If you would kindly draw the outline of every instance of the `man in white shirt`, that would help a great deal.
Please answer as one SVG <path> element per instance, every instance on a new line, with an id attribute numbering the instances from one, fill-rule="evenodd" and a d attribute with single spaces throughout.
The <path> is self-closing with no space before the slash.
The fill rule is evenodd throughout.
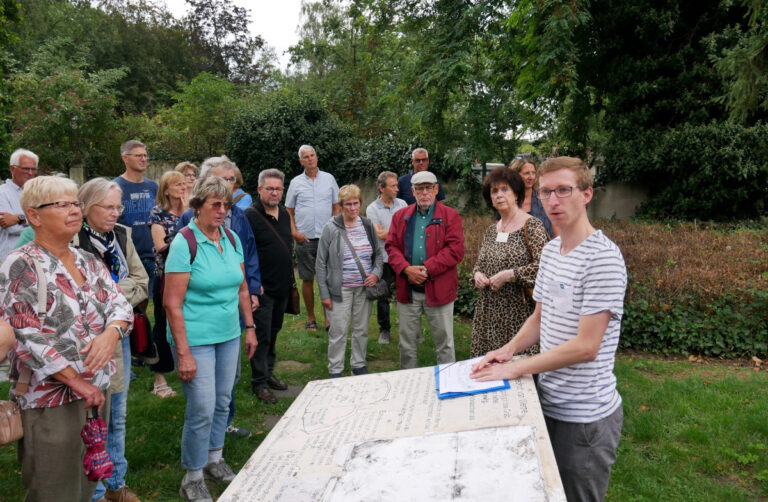
<path id="1" fill-rule="evenodd" d="M 585 209 L 593 196 L 592 175 L 582 160 L 570 157 L 553 157 L 544 162 L 539 170 L 539 196 L 550 220 L 560 231 L 560 235 L 548 243 L 542 252 L 534 293 L 535 311 L 510 342 L 500 349 L 490 352 L 473 367 L 472 376 L 479 380 L 514 379 L 526 374 L 539 374 L 538 388 L 543 411 L 567 500 L 604 500 L 609 483 L 611 467 L 615 461 L 623 421 L 622 400 L 616 388 L 616 378 L 613 372 L 627 280 L 626 268 L 619 248 L 600 231 L 591 226 Z M 539 341 L 542 352 L 533 356 L 511 361 L 513 355 L 522 351 Z"/>
<path id="2" fill-rule="evenodd" d="M 290 216 L 292 233 L 296 246 L 297 265 L 302 285 L 302 295 L 307 314 L 307 322 L 304 328 L 310 331 L 318 331 L 314 311 L 314 295 L 313 286 L 315 275 L 315 264 L 318 242 L 324 226 L 331 217 L 340 213 L 341 209 L 338 199 L 339 188 L 335 179 L 330 173 L 318 170 L 318 158 L 313 147 L 309 145 L 302 145 L 298 152 L 301 165 L 304 167 L 304 172 L 291 180 L 287 192 L 285 206 Z M 325 329 L 329 328 L 326 320 Z"/>
<path id="3" fill-rule="evenodd" d="M 0 188 L 0 259 L 4 258 L 8 253 L 14 249 L 19 236 L 27 225 L 26 218 L 19 202 L 22 189 L 25 182 L 37 176 L 39 157 L 31 151 L 23 149 L 16 149 L 10 157 L 10 169 L 11 177 Z"/>
<path id="4" fill-rule="evenodd" d="M 380 195 L 377 199 L 367 206 L 366 215 L 374 224 L 381 248 L 384 249 L 393 214 L 408 205 L 405 201 L 397 197 L 399 189 L 397 176 L 394 172 L 384 171 L 378 177 L 377 184 Z M 377 319 L 380 333 L 378 343 L 383 344 L 388 344 L 390 340 L 390 297 L 377 299 Z M 394 273 L 388 262 L 388 256 L 385 250 L 383 254 L 384 264 L 382 279 L 391 285 L 394 280 Z"/>

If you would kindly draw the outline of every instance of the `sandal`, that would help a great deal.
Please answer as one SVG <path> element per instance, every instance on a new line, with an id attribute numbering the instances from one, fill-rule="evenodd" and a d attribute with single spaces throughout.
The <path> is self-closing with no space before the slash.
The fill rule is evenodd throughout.
<path id="1" fill-rule="evenodd" d="M 159 385 L 161 386 L 155 385 L 154 384 L 154 388 L 151 392 L 161 398 L 175 397 L 177 394 L 167 383 Z"/>
<path id="2" fill-rule="evenodd" d="M 313 321 L 308 321 L 305 325 L 305 330 L 315 332 L 318 330 L 317 324 L 315 320 L 311 320 Z"/>

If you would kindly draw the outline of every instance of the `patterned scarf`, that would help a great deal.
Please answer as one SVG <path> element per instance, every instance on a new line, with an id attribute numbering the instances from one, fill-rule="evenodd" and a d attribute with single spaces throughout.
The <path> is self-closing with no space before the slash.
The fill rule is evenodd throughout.
<path id="1" fill-rule="evenodd" d="M 114 231 L 111 231 L 104 234 L 100 234 L 90 227 L 84 219 L 83 226 L 91 241 L 109 270 L 113 280 L 117 283 L 127 275 L 127 265 L 125 259 L 118 249 Z"/>

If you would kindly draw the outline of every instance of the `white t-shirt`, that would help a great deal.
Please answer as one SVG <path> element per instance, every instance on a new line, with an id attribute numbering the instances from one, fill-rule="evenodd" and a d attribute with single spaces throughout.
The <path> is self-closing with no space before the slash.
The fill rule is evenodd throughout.
<path id="1" fill-rule="evenodd" d="M 618 247 L 599 230 L 566 255 L 560 256 L 561 239 L 557 237 L 543 248 L 533 298 L 542 304 L 540 339 L 541 352 L 545 352 L 575 337 L 577 333 L 580 316 L 610 311 L 611 316 L 596 359 L 543 373 L 539 377 L 541 404 L 545 415 L 565 422 L 592 423 L 611 415 L 621 404 L 621 397 L 616 389 L 616 379 L 613 373 L 615 354 L 619 342 L 620 328 L 627 277 L 625 263 Z"/>

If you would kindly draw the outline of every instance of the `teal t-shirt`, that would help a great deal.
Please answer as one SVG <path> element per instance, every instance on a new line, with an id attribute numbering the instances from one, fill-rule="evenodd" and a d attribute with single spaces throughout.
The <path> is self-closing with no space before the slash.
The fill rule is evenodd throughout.
<path id="1" fill-rule="evenodd" d="M 164 270 L 168 273 L 179 272 L 191 274 L 183 304 L 183 309 L 188 345 L 193 346 L 214 344 L 228 341 L 240 336 L 238 301 L 238 290 L 244 278 L 240 266 L 244 262 L 242 246 L 238 236 L 233 232 L 236 245 L 234 250 L 222 227 L 220 243 L 223 253 L 201 232 L 193 220 L 189 224 L 196 238 L 198 246 L 194 262 L 190 265 L 190 255 L 189 246 L 183 235 L 178 232 L 171 243 Z M 170 326 L 167 331 L 169 343 L 173 343 Z"/>
<path id="2" fill-rule="evenodd" d="M 426 235 L 425 237 L 426 228 L 433 217 L 435 205 L 434 202 L 423 215 L 418 207 L 416 209 L 413 216 L 415 220 L 411 265 L 422 265 L 426 259 Z"/>

